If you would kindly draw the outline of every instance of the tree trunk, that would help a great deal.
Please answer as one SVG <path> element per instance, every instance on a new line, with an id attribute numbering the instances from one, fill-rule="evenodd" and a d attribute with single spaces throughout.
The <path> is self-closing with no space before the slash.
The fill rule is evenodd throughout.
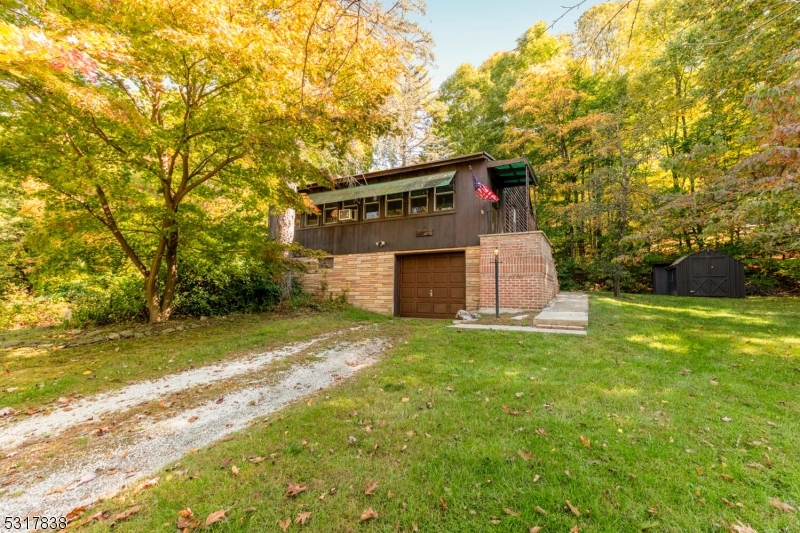
<path id="1" fill-rule="evenodd" d="M 278 243 L 287 246 L 291 245 L 294 240 L 295 224 L 296 210 L 290 207 L 276 216 L 276 221 L 277 225 L 276 232 L 276 239 Z M 282 299 L 287 299 L 291 296 L 292 278 L 292 272 L 288 269 L 283 275 L 281 281 L 281 287 Z M 288 187 L 297 192 L 297 185 L 293 183 L 288 183 Z M 291 257 L 291 252 L 287 249 L 283 254 L 287 259 Z"/>

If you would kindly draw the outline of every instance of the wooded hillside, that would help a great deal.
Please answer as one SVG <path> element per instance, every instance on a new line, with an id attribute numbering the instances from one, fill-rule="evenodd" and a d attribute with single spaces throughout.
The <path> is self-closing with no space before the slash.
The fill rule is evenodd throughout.
<path id="1" fill-rule="evenodd" d="M 478 68 L 465 63 L 442 85 L 440 98 L 445 110 L 437 117 L 435 129 L 450 153 L 465 153 L 484 150 L 499 158 L 525 155 L 531 160 L 541 184 L 538 190 L 539 222 L 555 245 L 562 289 L 610 286 L 617 276 L 625 290 L 647 290 L 650 266 L 705 248 L 720 248 L 746 261 L 751 292 L 798 291 L 800 240 L 800 136 L 800 81 L 798 47 L 800 40 L 800 3 L 777 0 L 698 2 L 687 0 L 622 0 L 595 5 L 581 16 L 573 33 L 554 35 L 542 21 L 518 38 L 516 49 L 491 56 Z"/>

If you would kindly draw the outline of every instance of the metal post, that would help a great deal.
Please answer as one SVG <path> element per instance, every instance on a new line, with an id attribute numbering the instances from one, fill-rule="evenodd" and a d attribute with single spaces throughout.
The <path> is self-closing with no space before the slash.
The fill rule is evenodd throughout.
<path id="1" fill-rule="evenodd" d="M 496 313 L 496 318 L 499 318 L 500 313 L 499 298 L 499 249 L 496 247 L 494 251 L 495 259 L 495 291 Z"/>

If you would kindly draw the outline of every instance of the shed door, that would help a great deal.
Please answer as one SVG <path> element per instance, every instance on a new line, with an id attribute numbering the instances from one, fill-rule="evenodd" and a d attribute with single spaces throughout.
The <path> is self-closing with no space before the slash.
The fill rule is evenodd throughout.
<path id="1" fill-rule="evenodd" d="M 466 299 L 465 253 L 457 253 L 399 256 L 399 315 L 407 317 L 434 318 L 454 318 L 459 309 L 465 309 Z"/>
<path id="2" fill-rule="evenodd" d="M 708 259 L 708 274 L 709 296 L 720 297 L 726 297 L 730 296 L 730 262 L 728 258 L 724 257 L 712 257 Z"/>
<path id="3" fill-rule="evenodd" d="M 687 259 L 691 261 L 690 275 L 690 295 L 695 296 L 709 296 L 708 277 L 708 262 L 706 258 L 700 257 L 692 257 Z"/>

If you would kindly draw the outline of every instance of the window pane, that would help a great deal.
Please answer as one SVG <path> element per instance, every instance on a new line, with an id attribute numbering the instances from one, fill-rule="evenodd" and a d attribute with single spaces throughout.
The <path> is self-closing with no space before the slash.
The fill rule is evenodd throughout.
<path id="1" fill-rule="evenodd" d="M 451 180 L 450 184 L 443 186 L 436 187 L 436 193 L 451 192 L 455 189 L 453 189 L 454 182 L 452 181 Z"/>
<path id="2" fill-rule="evenodd" d="M 400 192 L 402 193 L 395 193 L 387 195 L 386 198 L 389 200 L 403 199 L 404 193 Z"/>
<path id="3" fill-rule="evenodd" d="M 390 217 L 403 216 L 403 198 L 393 200 L 389 200 L 387 196 L 386 207 L 386 216 Z"/>
<path id="4" fill-rule="evenodd" d="M 364 219 L 367 220 L 379 218 L 380 212 L 380 203 L 376 201 L 377 202 L 366 202 L 364 209 Z"/>
<path id="5" fill-rule="evenodd" d="M 435 203 L 435 210 L 437 211 L 452 210 L 454 207 L 454 193 L 450 192 L 452 193 L 438 194 L 436 196 Z"/>
<path id="6" fill-rule="evenodd" d="M 306 215 L 306 226 L 318 226 L 319 224 L 319 218 L 320 218 L 318 214 L 310 213 Z"/>
<path id="7" fill-rule="evenodd" d="M 421 190 L 411 191 L 410 194 L 411 197 L 416 197 L 427 196 L 428 194 L 428 190 L 425 189 Z"/>
<path id="8" fill-rule="evenodd" d="M 330 206 L 326 204 L 324 211 L 324 223 L 327 224 L 334 223 L 338 222 L 338 204 L 331 204 Z"/>
<path id="9" fill-rule="evenodd" d="M 428 209 L 428 199 L 427 195 L 420 197 L 412 197 L 410 200 L 410 214 L 416 214 L 427 213 Z"/>

